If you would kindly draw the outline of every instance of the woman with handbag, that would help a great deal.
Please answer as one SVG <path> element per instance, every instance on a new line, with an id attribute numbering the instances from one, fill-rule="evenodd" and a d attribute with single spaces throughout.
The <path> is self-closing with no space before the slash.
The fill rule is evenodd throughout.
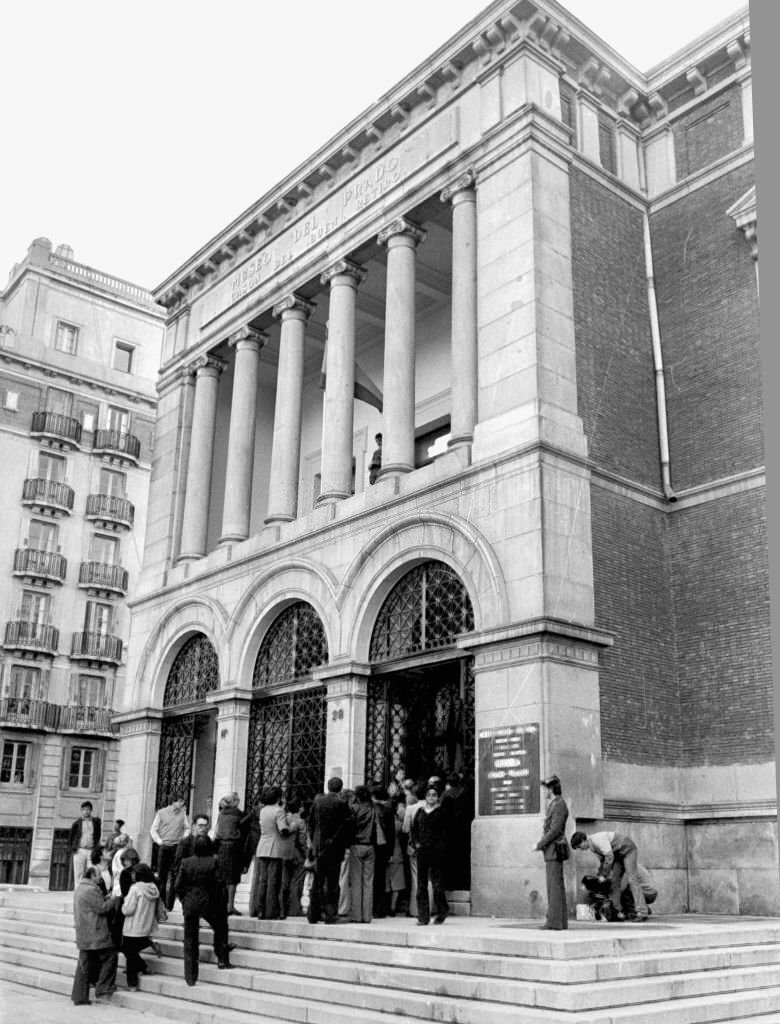
<path id="1" fill-rule="evenodd" d="M 547 907 L 546 921 L 542 928 L 549 930 L 562 930 L 568 928 L 568 918 L 563 869 L 563 862 L 569 857 L 569 847 L 565 835 L 565 827 L 568 816 L 568 808 L 562 797 L 562 788 L 558 775 L 553 775 L 540 784 L 547 789 L 547 803 L 543 834 L 533 850 L 543 851 L 546 873 Z"/>

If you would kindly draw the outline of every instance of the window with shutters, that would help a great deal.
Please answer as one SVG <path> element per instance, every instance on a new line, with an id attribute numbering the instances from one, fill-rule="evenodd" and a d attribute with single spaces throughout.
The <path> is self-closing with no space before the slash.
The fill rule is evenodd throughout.
<path id="1" fill-rule="evenodd" d="M 101 751 L 95 747 L 70 747 L 69 756 L 69 761 L 66 784 L 68 789 L 93 790 L 99 788 L 98 779 L 98 764 L 100 759 Z"/>
<path id="2" fill-rule="evenodd" d="M 64 482 L 66 473 L 66 462 L 65 458 L 41 451 L 38 455 L 38 478 L 59 482 Z"/>
<path id="3" fill-rule="evenodd" d="M 5 686 L 5 696 L 22 701 L 40 699 L 42 695 L 43 677 L 41 668 L 37 667 L 17 664 L 10 667 Z"/>
<path id="4" fill-rule="evenodd" d="M 30 523 L 28 531 L 28 546 L 32 549 L 42 551 L 57 551 L 57 544 L 58 528 L 55 524 L 33 519 Z"/>
<path id="5" fill-rule="evenodd" d="M 101 469 L 100 474 L 99 493 L 124 499 L 126 490 L 126 475 L 118 471 L 105 469 Z"/>
<path id="6" fill-rule="evenodd" d="M 58 321 L 56 325 L 55 338 L 55 348 L 59 351 L 69 354 L 76 354 L 77 350 L 78 336 L 78 327 L 63 321 Z"/>
<path id="7" fill-rule="evenodd" d="M 51 600 L 50 595 L 40 593 L 30 590 L 25 590 L 22 594 L 19 618 L 23 621 L 40 626 L 49 624 Z"/>

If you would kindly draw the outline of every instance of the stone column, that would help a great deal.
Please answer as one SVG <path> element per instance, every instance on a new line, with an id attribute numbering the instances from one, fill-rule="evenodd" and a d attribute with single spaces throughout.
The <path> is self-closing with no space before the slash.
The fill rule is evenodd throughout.
<path id="1" fill-rule="evenodd" d="M 329 777 L 336 775 L 342 778 L 345 788 L 353 788 L 364 781 L 365 771 L 366 718 L 367 710 L 367 682 L 371 671 L 368 665 L 351 662 L 339 665 L 327 665 L 313 671 L 313 677 L 327 685 L 326 774 L 323 786 Z"/>
<path id="2" fill-rule="evenodd" d="M 305 325 L 314 308 L 312 304 L 294 294 L 285 298 L 274 310 L 274 315 L 281 318 L 281 327 L 268 505 L 266 524 L 290 521 L 296 518 L 297 510 L 300 453 Z"/>
<path id="3" fill-rule="evenodd" d="M 321 489 L 318 503 L 350 496 L 352 492 L 354 389 L 355 311 L 357 287 L 365 276 L 365 270 L 347 259 L 341 259 L 321 276 L 322 284 L 330 284 L 328 334 L 326 364 L 326 385 L 323 406 Z"/>
<path id="4" fill-rule="evenodd" d="M 386 309 L 383 390 L 384 437 L 383 442 L 383 463 L 380 476 L 414 470 L 415 360 L 415 254 L 417 245 L 427 237 L 426 232 L 405 218 L 399 217 L 380 232 L 378 238 L 379 245 L 387 245 Z"/>
<path id="5" fill-rule="evenodd" d="M 116 798 L 116 810 L 126 822 L 126 827 L 142 860 L 148 863 L 152 853 L 152 842 L 149 831 L 156 809 L 156 794 L 160 747 L 162 711 L 146 707 L 114 717 L 114 721 L 119 723 L 120 733 L 119 765 Z"/>
<path id="6" fill-rule="evenodd" d="M 477 414 L 477 265 L 476 196 L 473 170 L 468 170 L 441 194 L 442 202 L 452 202 L 452 313 L 451 336 L 451 429 L 450 447 L 471 445 Z"/>
<path id="7" fill-rule="evenodd" d="M 226 479 L 222 527 L 221 544 L 244 540 L 249 536 L 255 440 L 257 392 L 259 372 L 259 354 L 267 336 L 249 327 L 243 327 L 229 338 L 228 344 L 236 350 L 226 470 Z"/>
<path id="8" fill-rule="evenodd" d="M 253 693 L 251 689 L 228 685 L 206 696 L 207 703 L 216 706 L 218 710 L 216 755 L 215 759 L 212 807 L 216 809 L 221 798 L 234 790 L 240 794 L 243 807 L 245 798 L 247 758 L 251 704 Z"/>
<path id="9" fill-rule="evenodd" d="M 193 365 L 196 375 L 195 391 L 186 484 L 186 496 L 183 516 L 180 560 L 198 559 L 206 553 L 207 535 L 218 390 L 218 378 L 224 367 L 224 362 L 216 357 L 202 356 L 197 359 Z"/>

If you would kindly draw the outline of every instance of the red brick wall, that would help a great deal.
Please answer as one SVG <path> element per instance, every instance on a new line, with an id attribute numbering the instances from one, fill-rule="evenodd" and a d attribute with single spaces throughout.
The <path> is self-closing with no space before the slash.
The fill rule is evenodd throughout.
<path id="1" fill-rule="evenodd" d="M 761 364 L 754 267 L 749 245 L 725 212 L 753 183 L 753 165 L 746 165 L 664 208 L 651 217 L 651 234 L 666 380 L 673 486 L 680 490 L 763 465 L 763 443 L 761 427 Z"/>
<path id="2" fill-rule="evenodd" d="M 700 104 L 674 122 L 673 131 L 677 176 L 679 180 L 710 164 L 719 158 L 740 148 L 743 140 L 743 125 L 740 86 L 733 86 Z"/>
<path id="3" fill-rule="evenodd" d="M 570 189 L 575 329 L 579 411 L 589 443 L 590 454 L 596 463 L 620 475 L 655 487 L 660 487 L 657 421 L 655 406 L 653 364 L 644 261 L 641 213 L 577 168 L 572 168 Z"/>

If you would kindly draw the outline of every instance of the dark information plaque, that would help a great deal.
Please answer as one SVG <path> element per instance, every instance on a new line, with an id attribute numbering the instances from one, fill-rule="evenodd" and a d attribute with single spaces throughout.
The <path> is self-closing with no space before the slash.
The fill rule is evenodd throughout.
<path id="1" fill-rule="evenodd" d="M 540 810 L 540 779 L 539 728 L 538 724 L 511 725 L 478 731 L 479 775 L 479 812 L 480 816 L 511 814 L 537 814 Z"/>

